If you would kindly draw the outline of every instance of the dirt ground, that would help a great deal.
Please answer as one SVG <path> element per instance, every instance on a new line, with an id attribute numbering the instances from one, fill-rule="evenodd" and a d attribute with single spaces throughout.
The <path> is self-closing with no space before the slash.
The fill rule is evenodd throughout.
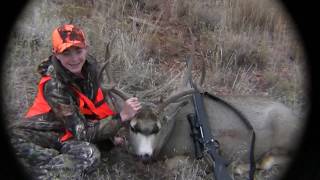
<path id="1" fill-rule="evenodd" d="M 99 180 L 106 179 L 119 179 L 142 180 L 186 180 L 205 180 L 214 179 L 211 166 L 203 159 L 197 160 L 190 156 L 178 156 L 171 159 L 155 159 L 149 163 L 144 163 L 137 158 L 127 152 L 125 147 L 115 147 L 110 150 L 102 150 L 102 156 L 101 163 L 98 170 L 88 176 L 87 179 L 95 179 Z M 255 180 L 275 180 L 280 179 L 285 169 L 280 165 L 276 165 L 269 170 L 257 170 L 255 173 Z M 248 178 L 248 174 L 240 175 L 233 174 L 232 177 L 236 180 L 244 180 Z M 229 170 L 232 168 L 230 164 Z"/>

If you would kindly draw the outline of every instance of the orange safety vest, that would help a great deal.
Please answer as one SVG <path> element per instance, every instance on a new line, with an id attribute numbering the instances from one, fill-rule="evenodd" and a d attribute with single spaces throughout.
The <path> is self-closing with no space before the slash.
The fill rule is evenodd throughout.
<path id="1" fill-rule="evenodd" d="M 115 114 L 110 108 L 105 101 L 103 103 L 99 103 L 104 100 L 104 97 L 101 88 L 98 88 L 98 91 L 94 102 L 93 102 L 87 97 L 85 95 L 75 88 L 71 88 L 75 91 L 78 98 L 79 104 L 79 108 L 80 112 L 84 115 L 96 115 L 98 121 L 99 120 L 106 118 L 106 117 L 111 115 L 115 115 Z M 51 77 L 49 76 L 44 76 L 40 81 L 38 87 L 38 92 L 33 104 L 30 108 L 25 116 L 27 118 L 29 118 L 38 115 L 48 113 L 51 109 L 51 108 L 47 102 L 44 97 L 43 90 L 45 83 L 51 79 Z M 71 132 L 67 129 L 65 133 L 60 139 L 61 142 L 65 141 L 69 139 L 73 136 Z M 98 103 L 102 105 L 97 106 Z"/>

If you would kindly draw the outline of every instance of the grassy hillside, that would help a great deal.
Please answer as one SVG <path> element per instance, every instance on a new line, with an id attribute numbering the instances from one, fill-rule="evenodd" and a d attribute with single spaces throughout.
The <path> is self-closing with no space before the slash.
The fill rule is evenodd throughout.
<path id="1" fill-rule="evenodd" d="M 276 0 L 124 0 L 33 0 L 21 15 L 12 34 L 11 40 L 7 50 L 5 75 L 3 84 L 7 115 L 10 122 L 20 119 L 31 104 L 36 93 L 39 76 L 36 72 L 37 65 L 51 53 L 50 35 L 53 29 L 60 24 L 71 22 L 79 25 L 86 31 L 90 46 L 90 53 L 96 57 L 99 62 L 104 61 L 105 45 L 114 38 L 111 48 L 112 59 L 111 70 L 119 88 L 131 94 L 135 94 L 145 100 L 157 101 L 159 94 L 166 96 L 179 85 L 185 66 L 184 60 L 187 56 L 192 55 L 195 65 L 193 69 L 194 77 L 198 78 L 200 74 L 200 64 L 205 61 L 207 69 L 207 73 L 203 88 L 211 93 L 223 96 L 228 95 L 242 95 L 263 96 L 280 101 L 292 108 L 297 114 L 303 116 L 307 109 L 306 92 L 308 79 L 305 64 L 306 58 L 295 28 L 290 18 Z M 117 174 L 122 177 L 123 170 L 115 168 L 113 175 Z M 182 178 L 181 174 L 177 173 L 175 177 Z M 121 165 L 116 163 L 112 168 Z M 131 179 L 139 178 L 138 174 Z M 105 178 L 109 176 L 103 172 Z"/>

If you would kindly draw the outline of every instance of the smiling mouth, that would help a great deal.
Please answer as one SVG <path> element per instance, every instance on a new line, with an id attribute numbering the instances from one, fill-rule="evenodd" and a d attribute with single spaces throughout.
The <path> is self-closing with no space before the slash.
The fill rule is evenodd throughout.
<path id="1" fill-rule="evenodd" d="M 73 66 L 77 66 L 81 64 L 79 63 L 75 64 L 68 64 L 73 67 Z"/>

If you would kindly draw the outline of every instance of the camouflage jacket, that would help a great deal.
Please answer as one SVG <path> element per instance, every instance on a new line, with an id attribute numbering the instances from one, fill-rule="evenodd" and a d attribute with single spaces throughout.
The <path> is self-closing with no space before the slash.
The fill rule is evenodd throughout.
<path id="1" fill-rule="evenodd" d="M 95 60 L 92 56 L 88 56 L 82 70 L 83 78 L 78 77 L 73 74 L 62 66 L 60 62 L 54 56 L 50 56 L 47 60 L 43 61 L 38 67 L 38 72 L 43 76 L 50 76 L 52 79 L 45 83 L 43 91 L 46 100 L 51 108 L 50 112 L 37 117 L 31 117 L 43 121 L 45 121 L 60 125 L 61 134 L 67 129 L 71 131 L 74 136 L 77 140 L 81 140 L 90 141 L 92 137 L 92 133 L 97 133 L 95 132 L 87 132 L 92 131 L 92 121 L 81 113 L 80 114 L 78 102 L 75 92 L 70 88 L 70 84 L 78 89 L 91 100 L 95 98 L 98 88 L 100 85 L 97 78 L 97 65 Z M 98 122 L 103 122 L 104 126 L 103 128 L 104 132 L 103 134 L 113 134 L 120 126 L 120 118 L 120 115 L 110 116 Z M 111 101 L 107 102 L 110 108 L 114 110 L 114 106 L 112 105 Z M 96 132 L 99 128 L 93 128 Z M 45 124 L 42 128 L 47 128 Z M 32 123 L 37 126 L 40 124 Z"/>

